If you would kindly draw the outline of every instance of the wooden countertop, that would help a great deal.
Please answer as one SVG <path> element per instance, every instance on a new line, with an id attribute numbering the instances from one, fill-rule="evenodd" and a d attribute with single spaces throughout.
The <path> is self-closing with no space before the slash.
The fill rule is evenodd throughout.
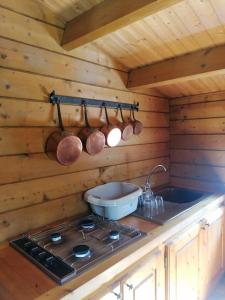
<path id="1" fill-rule="evenodd" d="M 134 243 L 123 249 L 111 257 L 101 262 L 80 276 L 61 286 L 57 284 L 52 280 L 43 272 L 18 252 L 5 243 L 0 246 L 0 300 L 22 300 L 43 299 L 54 300 L 59 299 L 73 292 L 75 299 L 82 299 L 81 294 L 89 288 L 93 290 L 101 286 L 102 283 L 112 278 L 122 270 L 164 242 L 170 237 L 208 212 L 212 209 L 222 205 L 224 201 L 224 195 L 214 195 L 199 203 L 188 211 L 162 226 L 141 219 L 133 216 L 129 216 L 120 221 L 121 223 L 133 226 L 147 233 L 146 237 Z"/>

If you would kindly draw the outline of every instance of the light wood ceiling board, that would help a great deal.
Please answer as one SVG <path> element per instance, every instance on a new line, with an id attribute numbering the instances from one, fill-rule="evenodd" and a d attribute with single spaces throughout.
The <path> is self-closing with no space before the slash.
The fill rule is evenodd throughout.
<path id="1" fill-rule="evenodd" d="M 177 84 L 173 84 L 157 88 L 149 89 L 147 93 L 154 92 L 152 91 L 157 92 L 163 96 L 166 96 L 172 98 L 176 98 L 194 95 L 202 94 L 221 91 L 225 91 L 225 75 L 217 75 L 215 76 L 207 77 L 205 78 L 192 80 L 185 82 L 184 82 Z"/>
<path id="2" fill-rule="evenodd" d="M 120 37 L 120 50 L 116 53 L 107 49 L 106 36 L 96 40 L 96 45 L 101 44 L 103 51 L 108 50 L 109 55 L 115 58 L 130 69 L 180 55 L 215 46 L 218 44 L 225 43 L 224 33 L 224 28 L 225 18 L 222 7 L 222 0 L 211 1 L 209 0 L 202 1 L 198 0 L 187 0 L 179 3 L 157 13 L 151 16 L 145 18 L 126 27 L 108 35 L 109 37 L 113 36 L 114 41 Z M 141 59 L 132 59 L 138 50 L 141 55 Z M 138 39 L 130 39 L 132 33 Z M 201 6 L 201 13 L 198 11 Z M 153 50 L 158 54 L 154 55 Z M 218 42 L 218 34 L 220 39 Z M 129 37 L 127 32 L 130 33 Z"/>
<path id="3" fill-rule="evenodd" d="M 63 47 L 68 50 L 76 48 L 94 40 L 107 34 L 117 30 L 155 13 L 179 2 L 183 0 L 133 0 L 132 2 L 129 0 L 105 0 L 105 1 L 96 6 L 75 18 L 71 21 L 67 23 L 62 42 Z"/>
<path id="4" fill-rule="evenodd" d="M 105 0 L 38 0 L 38 2 L 52 10 L 57 16 L 61 16 L 64 20 L 66 22 L 70 21 L 71 20 L 75 17 L 90 9 L 94 6 L 104 1 Z"/>
<path id="5" fill-rule="evenodd" d="M 188 0 L 189 5 L 193 8 L 196 14 L 200 20 L 201 22 L 208 32 L 211 38 L 216 45 L 223 44 L 225 41 L 225 35 L 224 24 L 222 24 L 215 10 L 215 3 L 214 8 L 211 4 L 210 0 L 203 0 L 205 1 L 199 0 Z M 223 9 L 224 11 L 224 6 Z"/>
<path id="6" fill-rule="evenodd" d="M 190 54 L 177 57 L 164 61 L 132 70 L 129 74 L 128 84 L 128 88 L 134 89 L 138 87 L 143 87 L 141 88 L 150 87 L 155 87 L 167 85 L 175 83 L 179 83 L 185 81 L 205 77 L 212 75 L 220 74 L 225 72 L 225 44 L 217 47 L 205 50 L 198 51 Z"/>
<path id="7" fill-rule="evenodd" d="M 173 6 L 173 10 L 177 16 L 183 24 L 189 33 L 198 45 L 199 49 L 203 49 L 208 48 L 214 45 L 213 41 L 210 36 L 203 24 L 201 22 L 199 18 L 193 8 L 189 5 L 188 1 L 185 1 Z"/>

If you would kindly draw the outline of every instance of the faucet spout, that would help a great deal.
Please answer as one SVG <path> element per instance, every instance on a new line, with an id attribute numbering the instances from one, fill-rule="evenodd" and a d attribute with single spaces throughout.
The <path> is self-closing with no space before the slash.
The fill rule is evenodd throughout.
<path id="1" fill-rule="evenodd" d="M 151 188 L 151 184 L 150 181 L 151 177 L 155 172 L 156 170 L 161 168 L 165 173 L 167 170 L 167 169 L 164 165 L 160 164 L 158 165 L 157 165 L 154 167 L 153 168 L 149 174 L 146 179 L 146 183 L 145 186 L 149 188 Z"/>

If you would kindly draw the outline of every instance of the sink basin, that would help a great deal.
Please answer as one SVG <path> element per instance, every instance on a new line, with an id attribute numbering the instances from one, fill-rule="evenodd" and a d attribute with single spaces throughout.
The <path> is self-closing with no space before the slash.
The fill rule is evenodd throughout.
<path id="1" fill-rule="evenodd" d="M 121 182 L 111 182 L 101 185 L 97 186 L 87 191 L 84 195 L 84 199 L 90 204 L 92 211 L 96 214 L 108 219 L 113 220 L 118 220 L 130 214 L 137 209 L 138 197 L 143 193 L 140 187 L 131 183 Z"/>
<path id="2" fill-rule="evenodd" d="M 199 202 L 204 200 L 211 195 L 210 194 L 191 190 L 173 187 L 167 187 L 157 191 L 153 195 L 159 195 L 163 197 L 164 203 L 163 207 L 152 208 L 151 206 L 147 205 L 142 206 L 137 208 L 133 215 L 162 225 L 178 216 L 199 203 Z"/>
<path id="3" fill-rule="evenodd" d="M 155 193 L 157 195 L 159 195 L 163 197 L 164 201 L 167 201 L 175 203 L 188 203 L 193 201 L 197 201 L 198 199 L 202 200 L 200 198 L 205 195 L 203 192 L 194 191 L 186 189 L 177 188 L 171 187 L 167 187 L 169 188 L 165 188 Z"/>

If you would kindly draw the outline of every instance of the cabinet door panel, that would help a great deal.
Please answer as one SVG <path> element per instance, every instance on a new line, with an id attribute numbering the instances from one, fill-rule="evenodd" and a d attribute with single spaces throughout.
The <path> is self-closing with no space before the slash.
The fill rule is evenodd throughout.
<path id="1" fill-rule="evenodd" d="M 133 273 L 128 275 L 124 280 L 122 284 L 123 288 L 123 299 L 126 300 L 165 300 L 164 269 L 164 258 L 163 253 L 160 251 L 148 257 L 141 265 L 137 265 Z"/>
<path id="2" fill-rule="evenodd" d="M 219 208 L 212 212 L 204 219 L 205 225 L 202 226 L 200 237 L 201 240 L 200 245 L 200 251 L 201 255 L 200 260 L 200 284 L 199 291 L 200 295 L 199 299 L 205 299 L 206 296 L 210 288 L 211 284 L 214 280 L 223 270 L 224 266 L 223 267 L 224 253 L 223 255 L 224 249 L 224 208 Z"/>
<path id="3" fill-rule="evenodd" d="M 190 229 L 186 232 L 182 233 L 176 238 L 170 241 L 166 247 L 166 252 L 168 257 L 167 280 L 167 300 L 198 300 L 198 289 L 199 267 L 199 234 L 200 230 L 199 225 L 195 225 Z"/>
<path id="4" fill-rule="evenodd" d="M 212 281 L 218 274 L 222 272 L 223 266 L 223 220 L 222 215 L 219 215 L 211 224 L 210 223 L 207 232 L 208 230 L 208 246 L 207 244 L 208 250 L 208 259 L 207 263 L 208 267 L 209 281 Z"/>

